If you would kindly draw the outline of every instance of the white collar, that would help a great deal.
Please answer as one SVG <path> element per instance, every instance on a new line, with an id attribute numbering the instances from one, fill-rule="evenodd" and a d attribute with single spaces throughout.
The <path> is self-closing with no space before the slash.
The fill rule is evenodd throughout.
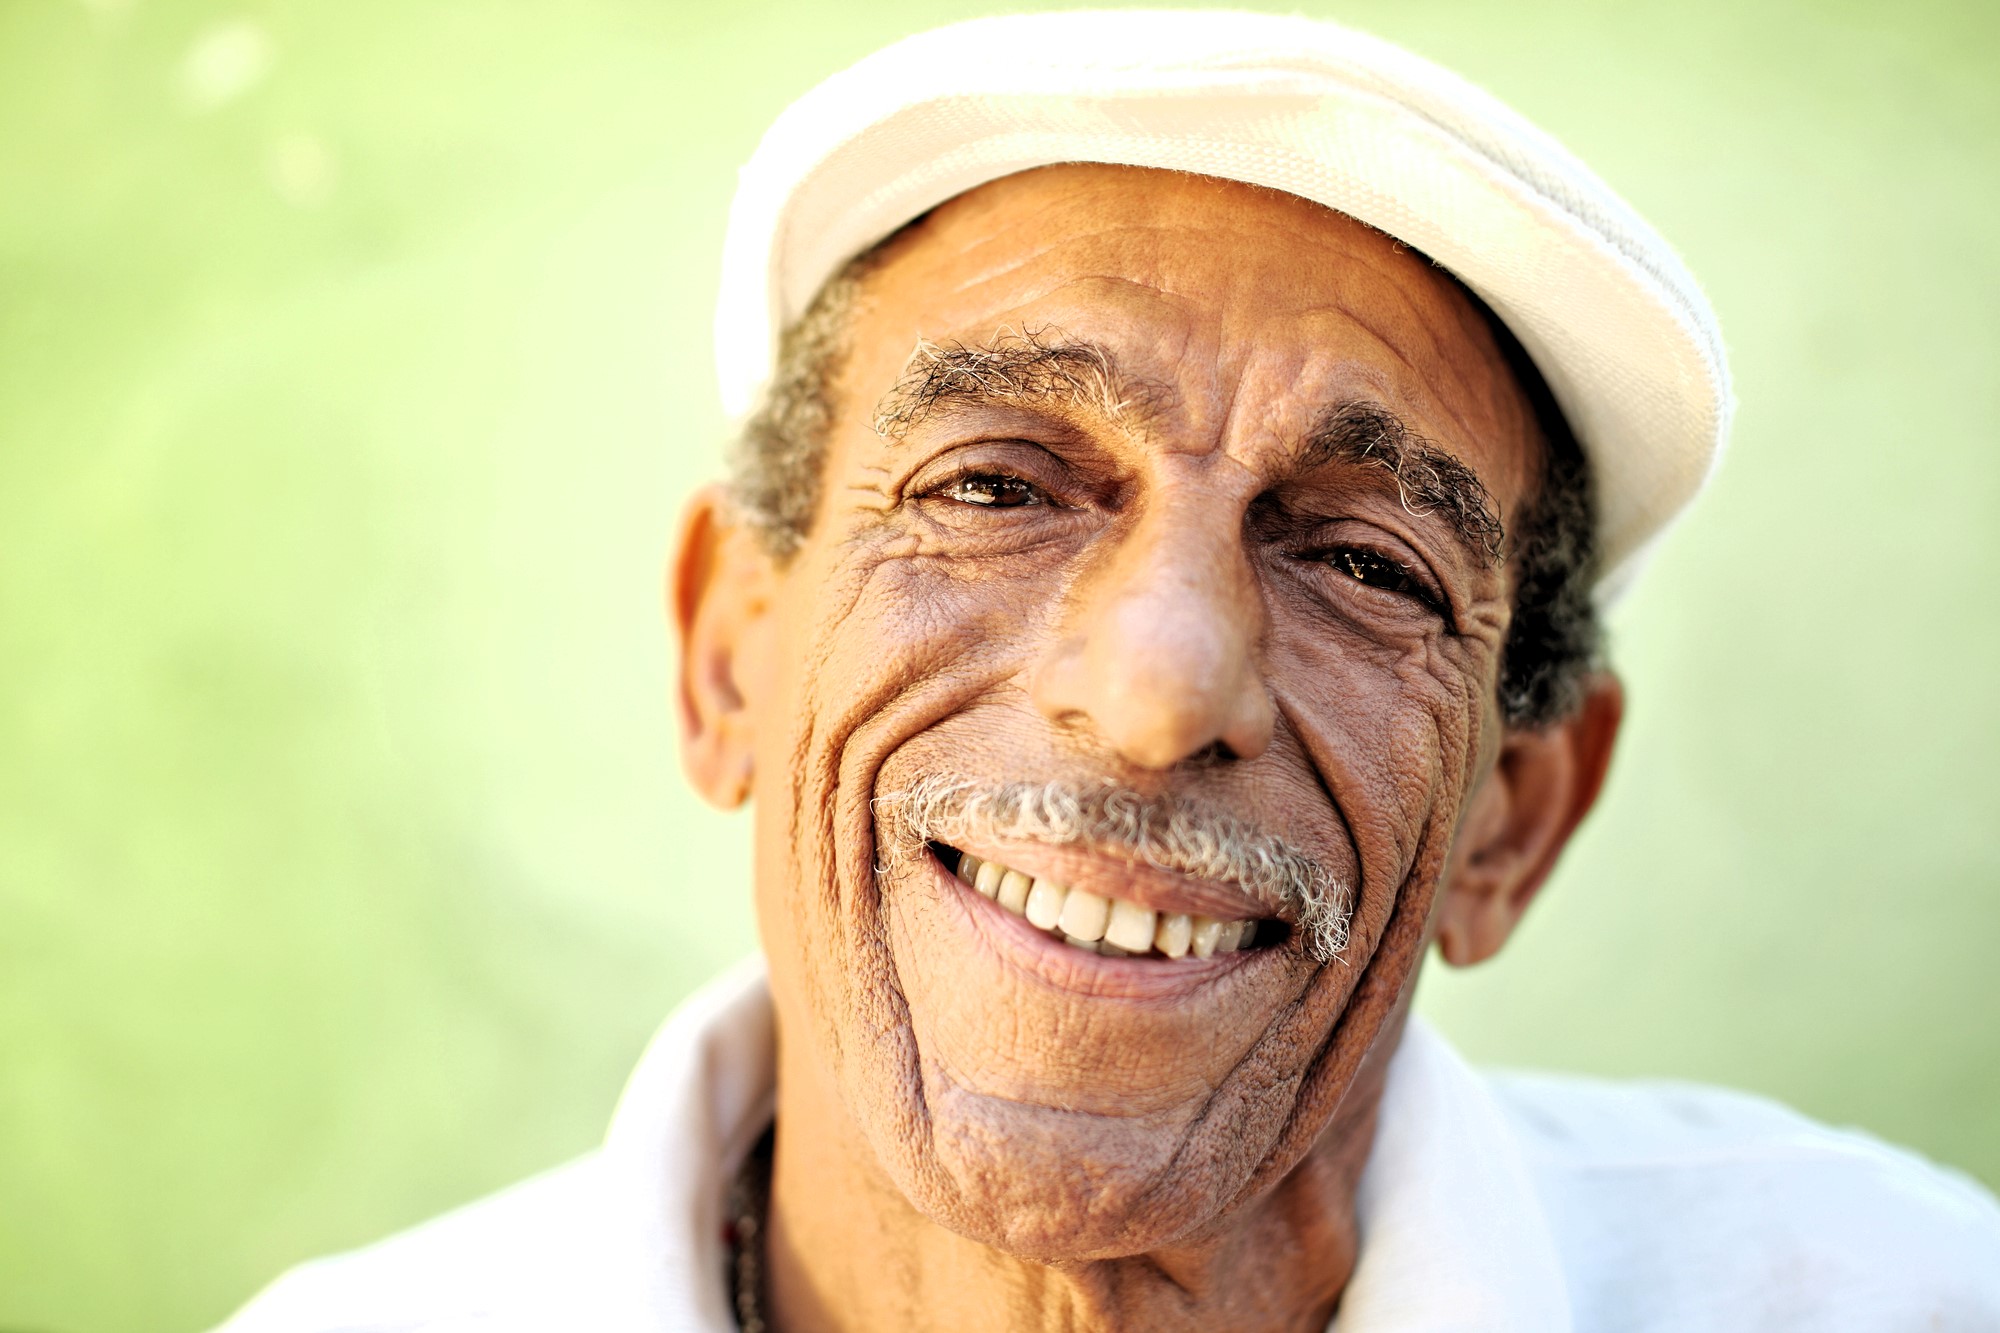
<path id="1" fill-rule="evenodd" d="M 1374 1143 L 1356 1194 L 1361 1252 L 1331 1333 L 1568 1333 L 1572 1324 L 1560 1257 L 1515 1137 L 1484 1082 L 1431 1026 L 1413 1015 L 1390 1065 Z"/>
<path id="2" fill-rule="evenodd" d="M 1557 1250 L 1513 1135 L 1483 1082 L 1429 1026 L 1413 1017 L 1390 1066 L 1375 1142 L 1356 1197 L 1362 1250 L 1331 1333 L 1565 1333 L 1572 1324 Z M 632 1244 L 612 1267 L 621 1276 L 603 1291 L 599 1328 L 634 1333 L 735 1333 L 724 1287 L 723 1203 L 732 1174 L 774 1113 L 775 1024 L 762 959 L 752 957 L 701 989 L 680 1006 L 651 1041 L 621 1098 L 605 1141 L 605 1161 L 620 1186 L 614 1206 L 630 1210 L 624 1224 L 612 1230 Z"/>

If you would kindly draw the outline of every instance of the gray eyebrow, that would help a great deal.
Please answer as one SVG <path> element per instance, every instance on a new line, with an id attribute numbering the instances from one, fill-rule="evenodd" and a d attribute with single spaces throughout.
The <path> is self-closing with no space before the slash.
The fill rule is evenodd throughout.
<path id="1" fill-rule="evenodd" d="M 1472 469 L 1409 427 L 1397 414 L 1378 403 L 1359 401 L 1340 404 L 1324 413 L 1302 443 L 1297 460 L 1301 472 L 1334 461 L 1382 468 L 1394 476 L 1404 508 L 1417 516 L 1440 515 L 1466 547 L 1483 557 L 1489 567 L 1500 564 L 1505 547 L 1505 530 L 1491 496 Z"/>
<path id="2" fill-rule="evenodd" d="M 1097 344 L 1068 338 L 1055 329 L 1004 330 L 988 344 L 919 341 L 898 380 L 878 404 L 872 423 L 877 433 L 888 439 L 901 439 L 935 412 L 958 406 L 994 403 L 1052 403 L 1084 407 L 1112 420 L 1121 420 L 1136 410 L 1150 413 L 1161 390 L 1156 386 L 1121 375 L 1110 352 Z"/>

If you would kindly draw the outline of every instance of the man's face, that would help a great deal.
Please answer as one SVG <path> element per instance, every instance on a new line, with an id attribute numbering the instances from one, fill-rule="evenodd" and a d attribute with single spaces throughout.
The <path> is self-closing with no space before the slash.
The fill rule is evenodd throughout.
<path id="1" fill-rule="evenodd" d="M 1541 448 L 1528 404 L 1473 302 L 1425 259 L 1331 210 L 1257 188 L 1159 172 L 1077 165 L 1026 172 L 955 198 L 894 244 L 852 314 L 818 516 L 800 553 L 772 577 L 769 655 L 754 693 L 759 908 L 791 1077 L 822 1077 L 901 1193 L 945 1226 L 1018 1253 L 1051 1259 L 1133 1253 L 1195 1232 L 1296 1165 L 1330 1119 L 1375 1041 L 1400 1015 L 1462 814 L 1500 746 L 1495 691 L 1511 589 L 1490 519 L 1509 524 L 1533 489 Z M 1051 783 L 1165 799 L 1281 838 L 1330 872 L 1348 895 L 1347 943 L 1331 962 L 1314 957 L 1296 913 L 1234 885 L 1151 866 L 1129 848 L 983 833 L 911 847 L 895 796 L 928 783 Z M 1203 958 L 1090 954 L 981 895 L 953 873 L 958 851 L 1143 909 L 1265 921 L 1254 948 Z M 1401 478 L 1355 420 L 1405 427 Z"/>

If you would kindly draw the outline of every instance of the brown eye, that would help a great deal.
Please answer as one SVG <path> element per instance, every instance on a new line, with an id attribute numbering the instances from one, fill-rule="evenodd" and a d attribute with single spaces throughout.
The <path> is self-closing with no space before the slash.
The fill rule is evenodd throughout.
<path id="1" fill-rule="evenodd" d="M 963 503 L 988 508 L 1011 508 L 1045 504 L 1048 498 L 1035 486 L 1018 478 L 995 474 L 980 474 L 958 478 L 940 492 L 947 498 Z"/>
<path id="2" fill-rule="evenodd" d="M 1322 558 L 1337 573 L 1358 583 L 1411 597 L 1429 607 L 1438 610 L 1438 600 L 1406 566 L 1378 553 L 1358 548 L 1340 547 L 1326 553 Z"/>
<path id="3" fill-rule="evenodd" d="M 1349 549 L 1333 552 L 1331 563 L 1357 581 L 1377 586 L 1392 586 L 1396 578 L 1405 577 L 1400 567 L 1393 566 L 1382 557 L 1366 552 Z"/>

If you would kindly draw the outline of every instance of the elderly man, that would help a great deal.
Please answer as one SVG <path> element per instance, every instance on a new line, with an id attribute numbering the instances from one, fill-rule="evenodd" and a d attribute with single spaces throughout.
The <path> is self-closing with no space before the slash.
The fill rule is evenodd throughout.
<path id="1" fill-rule="evenodd" d="M 1707 475 L 1726 432 L 1729 392 L 1719 339 L 1700 292 L 1662 241 L 1561 149 L 1470 87 L 1395 49 L 1321 23 L 1232 13 L 1124 13 L 976 21 L 900 43 L 820 87 L 779 120 L 744 175 L 729 238 L 717 342 L 725 392 L 746 419 L 732 483 L 695 498 L 672 578 L 687 770 L 712 801 L 756 806 L 756 897 L 767 961 L 691 999 L 648 1051 L 599 1154 L 409 1234 L 283 1279 L 230 1330 L 1303 1330 L 1867 1330 L 2000 1328 L 2000 1212 L 1976 1186 L 1884 1146 L 1727 1092 L 1476 1076 L 1409 1009 L 1426 951 L 1469 965 L 1500 950 L 1600 788 L 1620 719 L 1619 684 L 1599 663 L 1597 614 Z"/>

